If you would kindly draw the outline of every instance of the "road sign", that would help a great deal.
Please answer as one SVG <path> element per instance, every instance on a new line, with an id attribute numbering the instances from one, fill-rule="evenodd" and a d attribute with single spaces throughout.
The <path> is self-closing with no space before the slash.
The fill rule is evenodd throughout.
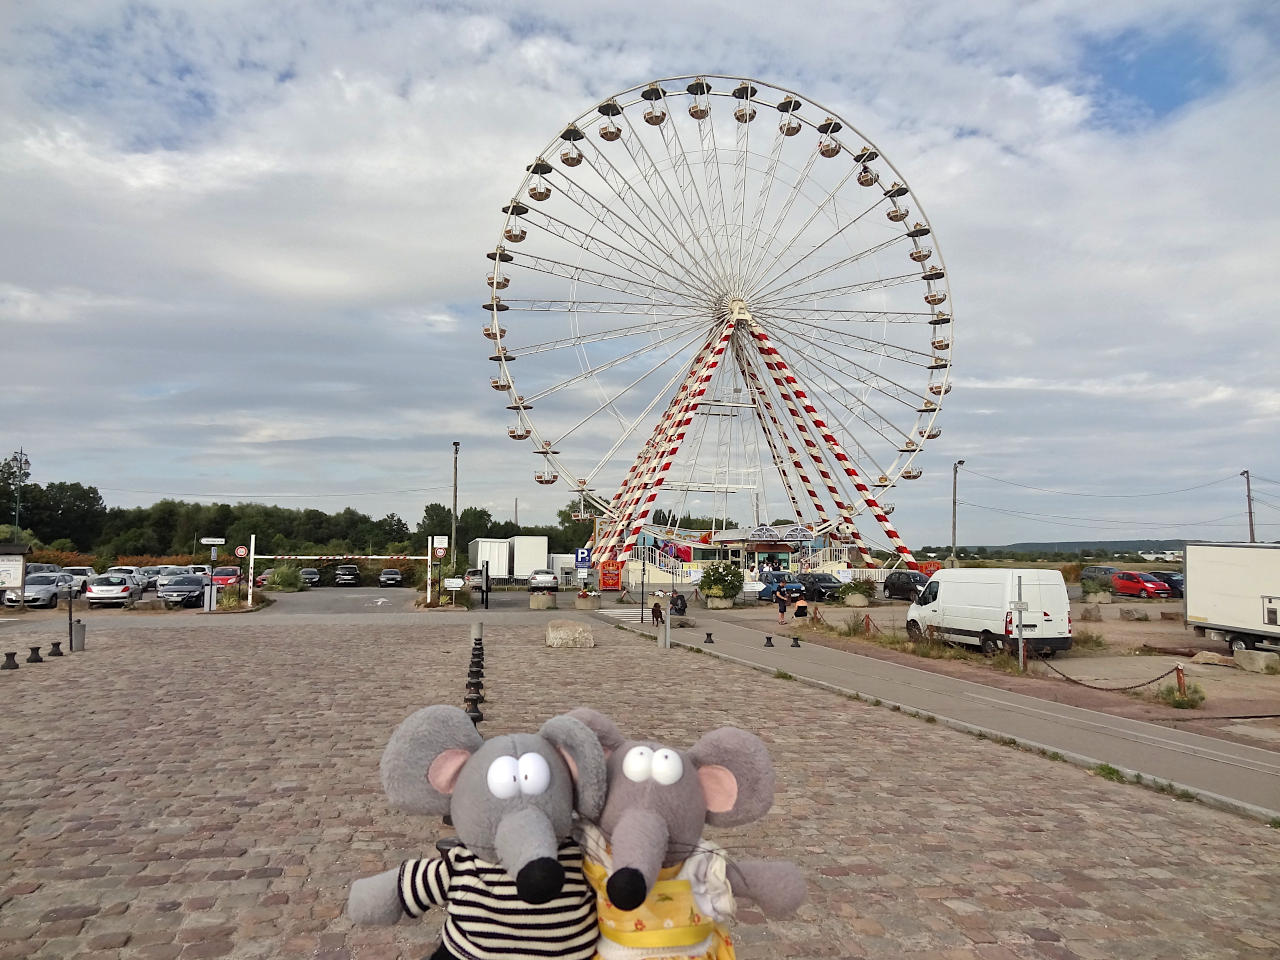
<path id="1" fill-rule="evenodd" d="M 447 551 L 447 547 L 436 547 L 433 549 L 433 553 L 436 559 L 442 559 L 446 555 Z"/>
<path id="2" fill-rule="evenodd" d="M 591 548 L 579 548 L 575 550 L 575 565 L 577 569 L 586 569 L 590 567 L 591 557 Z"/>
<path id="3" fill-rule="evenodd" d="M 442 549 L 447 550 L 449 546 L 449 537 L 446 535 L 438 535 L 432 537 L 432 546 L 437 549 Z"/>
<path id="4" fill-rule="evenodd" d="M 239 558 L 246 558 L 249 552 L 247 547 L 243 545 L 240 545 L 235 548 L 235 555 Z"/>
<path id="5" fill-rule="evenodd" d="M 226 539 L 219 537 L 205 537 L 200 540 L 201 545 L 211 546 L 216 545 L 226 545 Z"/>
<path id="6" fill-rule="evenodd" d="M 1029 610 L 1029 602 L 1025 601 L 1012 601 L 1010 605 L 1011 610 L 1017 612 L 1025 612 Z"/>
<path id="7" fill-rule="evenodd" d="M 216 563 L 218 555 L 217 545 L 211 547 L 211 562 Z"/>
<path id="8" fill-rule="evenodd" d="M 443 589 L 451 591 L 463 590 L 464 582 L 462 578 L 446 578 L 443 582 Z"/>

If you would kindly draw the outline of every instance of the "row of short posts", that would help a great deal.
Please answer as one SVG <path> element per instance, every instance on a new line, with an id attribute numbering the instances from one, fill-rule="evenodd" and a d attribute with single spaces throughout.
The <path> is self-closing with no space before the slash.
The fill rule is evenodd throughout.
<path id="1" fill-rule="evenodd" d="M 72 619 L 72 596 L 67 597 L 68 618 L 68 644 L 70 652 L 82 652 L 85 648 L 85 625 L 81 619 Z M 45 662 L 46 658 L 61 657 L 65 655 L 62 646 L 62 641 L 52 641 L 48 653 L 42 657 L 39 645 L 29 647 L 29 655 L 23 659 L 27 664 L 36 664 Z M 18 670 L 20 666 L 18 659 L 18 651 L 6 651 L 4 655 L 4 661 L 0 666 L 0 670 Z"/>
<path id="2" fill-rule="evenodd" d="M 483 623 L 473 623 L 471 627 L 472 644 L 471 657 L 468 672 L 464 700 L 466 713 L 475 726 L 485 719 L 478 705 L 485 702 L 484 687 L 484 660 Z"/>
<path id="3" fill-rule="evenodd" d="M 763 646 L 767 648 L 771 648 L 775 647 L 772 635 L 766 635 Z M 714 644 L 713 633 L 707 630 L 703 644 L 708 645 Z M 801 646 L 799 636 L 792 636 L 791 648 L 798 648 Z"/>

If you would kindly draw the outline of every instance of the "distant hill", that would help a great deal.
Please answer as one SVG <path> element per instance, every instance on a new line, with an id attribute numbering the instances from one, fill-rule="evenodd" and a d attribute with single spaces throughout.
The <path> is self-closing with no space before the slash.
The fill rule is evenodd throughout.
<path id="1" fill-rule="evenodd" d="M 1186 539 L 1135 539 L 1133 540 L 1097 541 L 1027 542 L 996 546 L 988 545 L 987 549 L 999 549 L 1014 552 L 1030 553 L 1035 552 L 1076 552 L 1121 553 L 1152 552 L 1185 549 Z"/>

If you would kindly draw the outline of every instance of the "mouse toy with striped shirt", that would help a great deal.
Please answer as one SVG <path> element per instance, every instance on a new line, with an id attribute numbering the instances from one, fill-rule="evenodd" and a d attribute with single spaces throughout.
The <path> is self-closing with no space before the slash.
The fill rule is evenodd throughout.
<path id="1" fill-rule="evenodd" d="M 382 784 L 394 808 L 410 813 L 451 816 L 460 843 L 436 858 L 407 860 L 397 868 L 353 882 L 348 898 L 347 915 L 357 924 L 391 925 L 405 916 L 420 917 L 434 905 L 444 909 L 442 941 L 430 960 L 505 960 L 512 957 L 537 957 L 549 960 L 589 960 L 595 955 L 597 936 L 596 898 L 584 874 L 582 850 L 572 838 L 575 811 L 592 820 L 603 810 L 607 779 L 606 761 L 597 736 L 584 724 L 569 716 L 553 717 L 536 733 L 504 734 L 484 741 L 464 712 L 456 707 L 437 705 L 414 712 L 394 732 L 381 760 Z"/>

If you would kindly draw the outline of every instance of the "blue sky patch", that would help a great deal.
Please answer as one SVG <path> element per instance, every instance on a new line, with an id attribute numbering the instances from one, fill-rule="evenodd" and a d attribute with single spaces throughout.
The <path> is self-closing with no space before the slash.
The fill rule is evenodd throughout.
<path id="1" fill-rule="evenodd" d="M 1083 51 L 1082 70 L 1098 80 L 1099 111 L 1104 122 L 1128 125 L 1141 118 L 1161 119 L 1189 103 L 1218 91 L 1227 79 L 1216 48 L 1202 38 L 1186 30 L 1160 37 L 1130 31 L 1117 36 L 1088 43 Z"/>

